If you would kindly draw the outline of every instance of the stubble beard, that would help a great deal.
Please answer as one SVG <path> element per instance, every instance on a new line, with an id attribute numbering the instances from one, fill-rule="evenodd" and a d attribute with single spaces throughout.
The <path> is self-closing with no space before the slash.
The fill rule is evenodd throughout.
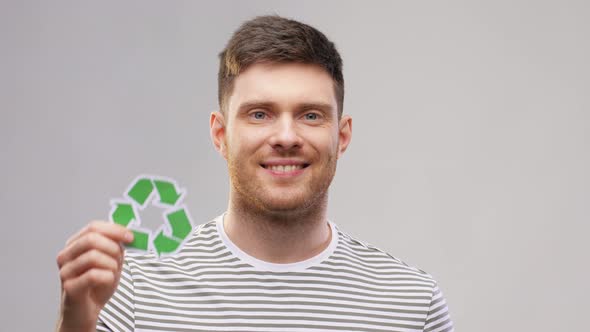
<path id="1" fill-rule="evenodd" d="M 272 197 L 272 192 L 259 181 L 255 171 L 251 174 L 246 173 L 241 165 L 246 165 L 247 160 L 242 161 L 230 155 L 228 162 L 228 168 L 232 193 L 231 198 L 233 206 L 242 212 L 254 216 L 265 216 L 272 220 L 283 221 L 303 220 L 311 216 L 325 212 L 328 199 L 328 190 L 335 174 L 337 163 L 335 156 L 331 155 L 322 168 L 317 173 L 320 178 L 308 180 L 307 187 L 302 190 L 298 188 L 295 193 L 297 197 L 278 199 Z"/>

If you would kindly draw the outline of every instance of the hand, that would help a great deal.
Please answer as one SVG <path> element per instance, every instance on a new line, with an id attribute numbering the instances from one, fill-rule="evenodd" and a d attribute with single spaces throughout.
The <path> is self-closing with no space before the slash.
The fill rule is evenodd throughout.
<path id="1" fill-rule="evenodd" d="M 61 286 L 61 303 L 60 316 L 57 327 L 57 331 L 95 331 L 96 323 L 100 312 L 116 290 L 121 274 L 124 252 L 121 242 L 128 243 L 133 240 L 133 233 L 128 229 L 118 224 L 96 221 L 88 225 L 68 240 L 65 247 L 57 256 L 57 263 L 60 270 Z"/>

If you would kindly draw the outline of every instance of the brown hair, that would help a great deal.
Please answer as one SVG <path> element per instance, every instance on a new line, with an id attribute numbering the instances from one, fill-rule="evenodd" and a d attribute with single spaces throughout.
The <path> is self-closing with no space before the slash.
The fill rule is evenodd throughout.
<path id="1" fill-rule="evenodd" d="M 220 62 L 218 77 L 218 95 L 220 110 L 225 113 L 227 99 L 232 93 L 234 79 L 246 68 L 251 65 L 264 62 L 276 63 L 295 62 L 319 65 L 329 73 L 334 82 L 334 90 L 338 106 L 338 118 L 342 116 L 344 93 L 344 80 L 342 72 L 342 60 L 334 44 L 323 33 L 308 25 L 300 22 L 275 15 L 270 16 L 260 16 L 246 22 L 237 30 L 236 30 L 223 51 L 219 54 Z"/>

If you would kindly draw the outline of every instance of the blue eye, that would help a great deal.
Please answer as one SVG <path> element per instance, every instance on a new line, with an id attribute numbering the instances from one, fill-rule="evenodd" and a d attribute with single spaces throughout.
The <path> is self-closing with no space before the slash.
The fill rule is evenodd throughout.
<path id="1" fill-rule="evenodd" d="M 267 115 L 263 112 L 257 111 L 259 112 L 256 112 L 252 113 L 252 115 L 255 119 L 260 120 L 265 118 L 266 116 Z"/>
<path id="2" fill-rule="evenodd" d="M 309 113 L 305 114 L 305 119 L 308 120 L 316 120 L 318 117 L 319 116 L 315 113 Z"/>

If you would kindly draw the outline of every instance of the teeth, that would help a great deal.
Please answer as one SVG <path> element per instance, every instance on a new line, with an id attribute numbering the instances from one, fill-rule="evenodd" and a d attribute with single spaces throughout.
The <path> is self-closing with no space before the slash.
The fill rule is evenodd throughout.
<path id="1" fill-rule="evenodd" d="M 301 165 L 273 165 L 268 167 L 268 169 L 269 169 L 276 172 L 291 172 L 295 170 L 301 169 L 304 167 Z"/>

